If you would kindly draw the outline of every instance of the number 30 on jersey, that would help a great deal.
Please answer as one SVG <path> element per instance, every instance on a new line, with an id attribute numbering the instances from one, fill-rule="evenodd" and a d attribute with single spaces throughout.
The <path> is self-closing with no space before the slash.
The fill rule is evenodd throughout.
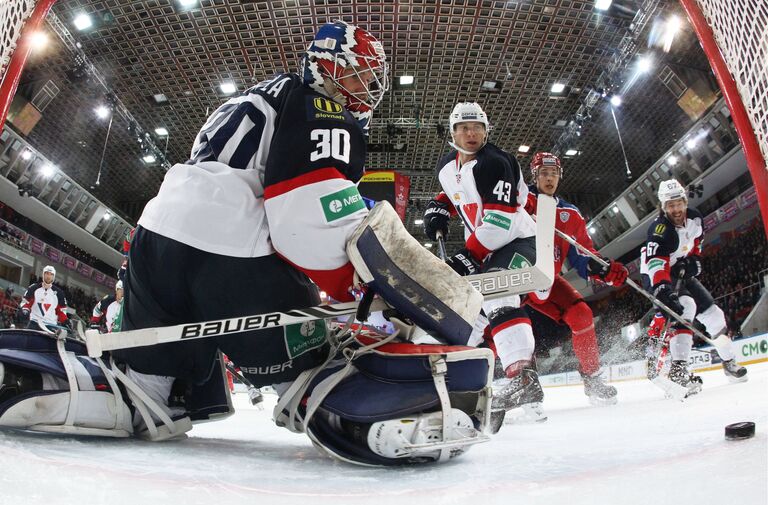
<path id="1" fill-rule="evenodd" d="M 338 128 L 332 129 L 313 129 L 310 134 L 311 141 L 317 141 L 316 148 L 310 155 L 310 161 L 315 161 L 327 158 L 332 158 L 349 164 L 350 156 L 350 135 L 347 130 Z"/>

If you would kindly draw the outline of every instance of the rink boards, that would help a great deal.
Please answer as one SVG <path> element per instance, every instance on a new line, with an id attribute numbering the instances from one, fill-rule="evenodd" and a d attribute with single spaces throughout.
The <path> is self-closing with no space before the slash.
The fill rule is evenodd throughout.
<path id="1" fill-rule="evenodd" d="M 768 361 L 768 332 L 734 341 L 736 360 L 743 365 Z M 612 382 L 620 381 L 646 379 L 646 360 L 638 360 L 604 367 L 602 371 L 605 379 Z M 689 365 L 691 370 L 704 371 L 720 368 L 720 358 L 711 346 L 692 350 Z M 545 387 L 555 387 L 582 384 L 582 379 L 577 370 L 561 373 L 540 376 L 541 383 Z"/>

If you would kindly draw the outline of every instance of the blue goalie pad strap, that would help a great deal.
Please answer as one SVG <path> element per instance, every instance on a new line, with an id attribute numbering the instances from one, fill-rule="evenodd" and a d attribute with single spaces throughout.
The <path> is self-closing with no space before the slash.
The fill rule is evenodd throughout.
<path id="1" fill-rule="evenodd" d="M 425 289 L 400 269 L 391 259 L 369 226 L 361 235 L 356 244 L 374 280 L 367 284 L 389 304 L 420 327 L 454 345 L 466 345 L 472 330 L 472 325 L 465 320 L 429 291 Z M 413 302 L 418 299 L 418 304 Z"/>

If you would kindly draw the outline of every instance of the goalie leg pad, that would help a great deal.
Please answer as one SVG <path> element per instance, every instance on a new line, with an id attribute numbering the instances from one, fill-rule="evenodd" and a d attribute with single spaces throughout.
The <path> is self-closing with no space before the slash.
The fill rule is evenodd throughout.
<path id="1" fill-rule="evenodd" d="M 6 370 L 15 370 L 15 380 L 5 374 L 2 388 L 8 390 L 12 380 L 23 381 L 30 387 L 20 387 L 17 394 L 2 395 L 3 400 L 0 404 L 0 426 L 38 431 L 116 437 L 128 437 L 133 431 L 130 411 L 113 379 L 102 370 L 98 363 L 87 357 L 85 346 L 73 341 L 56 340 L 39 332 L 22 330 L 7 330 L 0 332 L 0 360 Z"/>
<path id="2" fill-rule="evenodd" d="M 387 302 L 426 331 L 432 333 L 453 345 L 466 345 L 471 334 L 473 324 L 480 311 L 483 297 L 464 279 L 430 253 L 414 238 L 408 233 L 394 209 L 386 202 L 379 202 L 353 234 L 347 245 L 347 252 L 354 267 L 362 281 L 366 283 Z"/>
<path id="3" fill-rule="evenodd" d="M 470 445 L 488 440 L 484 432 L 490 417 L 490 386 L 494 355 L 490 350 L 462 347 L 403 344 L 387 344 L 354 359 L 343 369 L 327 377 L 315 386 L 307 403 L 306 431 L 316 446 L 328 454 L 348 462 L 369 466 L 385 466 L 442 461 L 465 452 Z M 325 385 L 335 383 L 338 373 L 344 378 L 328 390 Z"/>

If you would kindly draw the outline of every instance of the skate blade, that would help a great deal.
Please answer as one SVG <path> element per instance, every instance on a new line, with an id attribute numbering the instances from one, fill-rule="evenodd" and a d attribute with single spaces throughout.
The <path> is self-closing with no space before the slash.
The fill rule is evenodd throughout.
<path id="1" fill-rule="evenodd" d="M 748 375 L 746 374 L 740 378 L 731 376 L 727 374 L 726 375 L 727 377 L 729 382 L 734 384 L 736 383 L 740 383 L 747 382 L 748 378 Z"/>
<path id="2" fill-rule="evenodd" d="M 603 398 L 591 396 L 588 395 L 588 400 L 591 405 L 596 406 L 609 406 L 617 404 L 618 399 L 616 396 L 608 398 Z"/>
<path id="3" fill-rule="evenodd" d="M 514 416 L 508 415 L 519 409 L 510 410 L 504 420 L 504 424 L 527 424 L 542 423 L 547 421 L 548 417 L 544 412 L 541 403 L 532 403 L 528 404 L 524 404 L 520 408 L 523 412 Z"/>
<path id="4" fill-rule="evenodd" d="M 650 381 L 665 392 L 665 397 L 679 401 L 683 401 L 690 393 L 689 389 L 676 383 L 665 377 L 658 376 Z"/>

